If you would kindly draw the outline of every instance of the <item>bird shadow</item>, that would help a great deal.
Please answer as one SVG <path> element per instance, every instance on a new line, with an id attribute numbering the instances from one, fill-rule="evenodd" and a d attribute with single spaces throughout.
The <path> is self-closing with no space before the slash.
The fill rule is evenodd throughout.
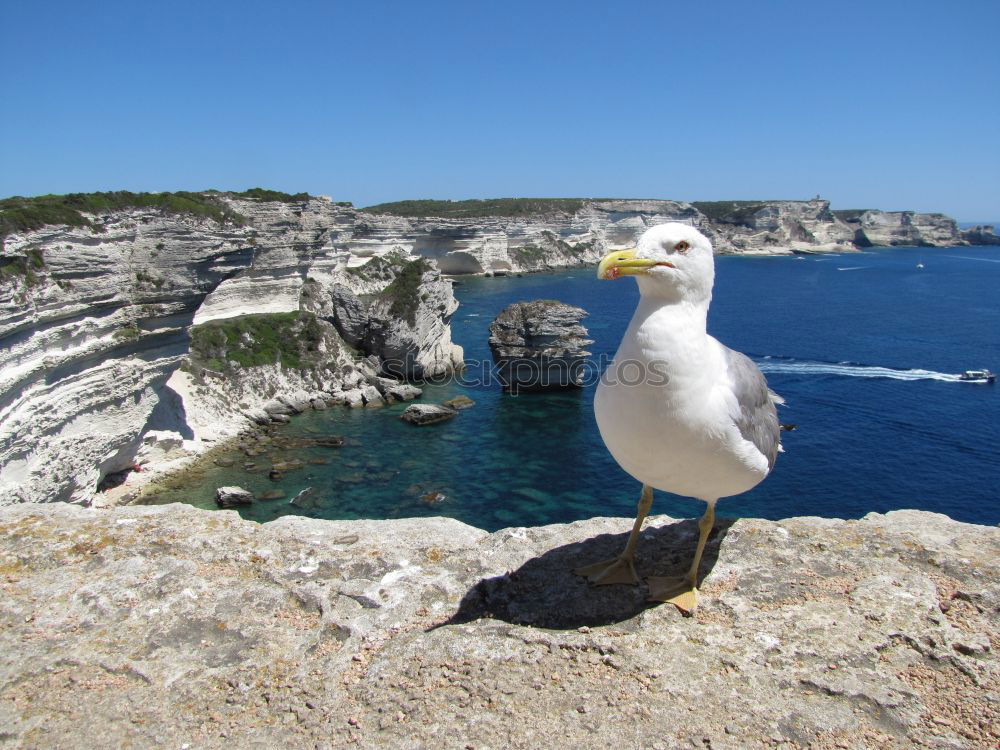
<path id="1" fill-rule="evenodd" d="M 594 586 L 573 572 L 578 567 L 617 556 L 624 547 L 628 534 L 604 534 L 551 549 L 503 575 L 481 579 L 466 592 L 455 614 L 432 629 L 488 618 L 515 624 L 562 630 L 622 623 L 662 603 L 647 601 L 648 589 L 645 579 L 651 576 L 679 576 L 686 573 L 693 557 L 699 533 L 697 520 L 687 520 L 645 530 L 640 538 L 636 554 L 636 571 L 642 580 L 641 584 Z M 736 519 L 718 519 L 706 545 L 699 570 L 699 583 L 712 569 L 718 558 L 721 542 Z"/>

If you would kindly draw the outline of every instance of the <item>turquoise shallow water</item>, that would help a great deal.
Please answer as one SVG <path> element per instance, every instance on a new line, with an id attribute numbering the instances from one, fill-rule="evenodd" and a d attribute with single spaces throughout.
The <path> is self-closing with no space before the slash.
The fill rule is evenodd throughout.
<path id="1" fill-rule="evenodd" d="M 799 428 L 783 437 L 785 448 L 772 475 L 752 492 L 720 502 L 720 515 L 777 518 L 798 515 L 850 517 L 897 508 L 921 508 L 980 523 L 1000 523 L 1000 390 L 956 382 L 952 374 L 971 367 L 1000 367 L 1000 248 L 958 249 L 889 249 L 839 256 L 763 258 L 719 257 L 710 331 L 728 345 L 751 354 L 765 370 L 770 384 L 789 401 L 779 416 Z M 436 402 L 464 392 L 477 404 L 445 424 L 416 428 L 398 420 L 405 404 L 374 411 L 337 409 L 300 415 L 283 432 L 292 436 L 344 435 L 348 442 L 340 449 L 304 448 L 293 455 L 330 461 L 288 473 L 279 485 L 289 496 L 306 487 L 315 487 L 315 509 L 304 512 L 281 500 L 260 502 L 239 512 L 261 522 L 290 512 L 337 519 L 447 515 L 486 529 L 567 521 L 599 515 L 632 516 L 639 486 L 619 469 L 601 444 L 592 413 L 593 388 L 555 394 L 503 395 L 496 385 L 479 383 L 485 371 L 475 362 L 488 361 L 487 327 L 497 312 L 512 301 L 551 297 L 586 308 L 595 357 L 613 354 L 638 296 L 633 281 L 598 282 L 589 268 L 555 274 L 493 279 L 464 279 L 455 289 L 461 303 L 452 330 L 471 364 L 464 381 L 425 385 L 424 402 Z M 210 466 L 194 487 L 165 493 L 161 500 L 181 499 L 212 508 L 215 486 L 238 483 L 257 493 L 276 487 L 265 474 Z M 687 517 L 701 515 L 702 503 L 658 492 L 654 511 Z M 439 491 L 445 500 L 430 506 L 420 497 Z"/>

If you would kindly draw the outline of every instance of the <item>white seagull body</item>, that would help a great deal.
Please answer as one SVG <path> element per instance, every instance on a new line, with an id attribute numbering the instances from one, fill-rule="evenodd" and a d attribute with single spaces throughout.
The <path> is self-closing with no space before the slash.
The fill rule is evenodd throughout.
<path id="1" fill-rule="evenodd" d="M 632 561 L 640 527 L 652 503 L 652 488 L 704 500 L 709 506 L 700 523 L 701 535 L 691 570 L 683 579 L 649 578 L 651 598 L 674 603 L 685 612 L 696 606 L 697 569 L 707 537 L 714 523 L 714 504 L 718 499 L 747 491 L 764 479 L 773 467 L 779 447 L 779 426 L 774 404 L 781 399 L 769 391 L 763 375 L 749 358 L 722 345 L 705 331 L 714 277 L 714 261 L 710 242 L 692 226 L 671 223 L 655 226 L 643 234 L 635 250 L 610 253 L 600 264 L 598 276 L 609 279 L 635 275 L 642 296 L 612 363 L 603 376 L 595 396 L 595 413 L 602 438 L 611 454 L 625 471 L 644 485 L 634 529 L 621 557 L 580 568 L 577 572 L 598 584 L 638 582 Z"/>
<path id="2" fill-rule="evenodd" d="M 600 382 L 595 399 L 595 412 L 601 435 L 610 453 L 629 475 L 654 488 L 680 495 L 710 500 L 743 493 L 756 485 L 769 473 L 773 461 L 738 428 L 742 410 L 730 362 L 743 356 L 728 349 L 704 332 L 704 322 L 690 320 L 690 311 L 641 302 L 606 377 Z M 641 369 L 651 374 L 652 382 L 633 385 L 628 372 Z M 775 414 L 773 431 L 777 434 L 777 418 Z M 762 398 L 768 400 L 765 384 Z"/>

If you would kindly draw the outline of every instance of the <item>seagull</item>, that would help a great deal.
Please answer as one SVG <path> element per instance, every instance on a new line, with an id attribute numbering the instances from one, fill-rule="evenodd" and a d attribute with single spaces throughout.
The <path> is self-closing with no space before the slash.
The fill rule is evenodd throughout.
<path id="1" fill-rule="evenodd" d="M 697 573 L 706 542 L 713 525 L 716 500 L 748 491 L 768 476 L 781 449 L 775 404 L 784 402 L 769 389 L 764 376 L 750 358 L 721 344 L 705 330 L 714 280 L 713 248 L 709 240 L 692 226 L 674 222 L 656 225 L 643 233 L 634 249 L 613 252 L 602 258 L 596 273 L 601 280 L 635 277 L 641 297 L 615 356 L 598 385 L 594 406 L 597 423 L 605 446 L 622 469 L 642 484 L 636 519 L 624 549 L 619 556 L 574 570 L 594 584 L 639 584 L 633 559 L 641 527 L 652 505 L 654 489 L 699 499 L 708 505 L 698 524 L 700 535 L 689 573 L 680 578 L 648 577 L 649 600 L 672 603 L 685 614 L 697 607 Z"/>

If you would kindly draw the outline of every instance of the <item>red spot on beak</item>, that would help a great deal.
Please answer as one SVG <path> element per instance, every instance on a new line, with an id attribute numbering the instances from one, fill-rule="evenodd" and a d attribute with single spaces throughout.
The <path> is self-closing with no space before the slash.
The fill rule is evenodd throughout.
<path id="1" fill-rule="evenodd" d="M 613 280 L 619 278 L 621 274 L 619 267 L 612 266 L 607 270 L 606 275 L 606 279 Z"/>

